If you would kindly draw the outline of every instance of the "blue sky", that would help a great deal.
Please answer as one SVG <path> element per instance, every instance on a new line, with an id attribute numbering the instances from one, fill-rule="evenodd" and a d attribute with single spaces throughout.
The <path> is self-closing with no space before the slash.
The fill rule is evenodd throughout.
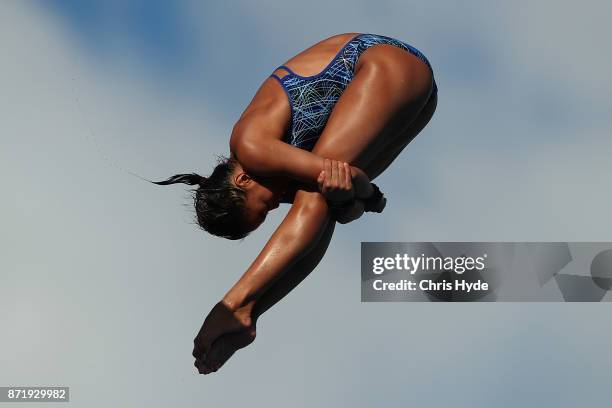
<path id="1" fill-rule="evenodd" d="M 0 2 L 0 46 L 6 56 L 0 76 L 2 123 L 0 163 L 7 199 L 2 200 L 0 315 L 6 333 L 0 342 L 0 384 L 67 384 L 73 388 L 72 406 L 148 406 L 309 406 L 448 406 L 555 407 L 600 406 L 608 399 L 610 355 L 599 352 L 612 341 L 607 304 L 471 304 L 360 304 L 359 245 L 363 241 L 612 241 L 608 220 L 612 197 L 606 175 L 610 174 L 612 83 L 608 49 L 610 5 L 606 2 L 526 1 L 311 1 L 308 7 L 296 1 L 174 2 L 69 1 Z M 179 172 L 211 172 L 215 154 L 227 154 L 229 131 L 265 77 L 292 55 L 332 34 L 353 31 L 380 33 L 402 39 L 422 50 L 432 62 L 440 90 L 439 108 L 431 123 L 378 180 L 389 201 L 386 211 L 338 229 L 325 259 L 305 282 L 261 319 L 256 344 L 241 352 L 214 377 L 201 378 L 191 369 L 191 342 L 205 314 L 251 263 L 287 210 L 281 206 L 253 236 L 240 243 L 210 237 L 195 227 L 188 194 L 182 186 L 153 188 L 120 168 L 157 180 Z M 115 389 L 115 395 L 99 393 L 103 387 Z"/>

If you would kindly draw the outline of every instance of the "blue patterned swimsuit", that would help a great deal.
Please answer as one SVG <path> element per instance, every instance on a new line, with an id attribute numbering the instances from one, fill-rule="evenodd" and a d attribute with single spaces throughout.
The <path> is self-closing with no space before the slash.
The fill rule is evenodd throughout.
<path id="1" fill-rule="evenodd" d="M 361 54 L 370 47 L 379 44 L 389 44 L 405 50 L 416 56 L 426 63 L 431 70 L 431 65 L 427 59 L 419 50 L 404 42 L 385 36 L 373 34 L 359 34 L 344 45 L 328 65 L 318 74 L 306 77 L 295 74 L 291 69 L 283 65 L 277 68 L 285 70 L 288 74 L 281 78 L 275 74 L 270 75 L 278 80 L 288 96 L 291 113 L 291 121 L 288 133 L 283 140 L 296 147 L 310 151 L 314 146 L 325 126 L 334 106 L 354 76 L 354 69 Z M 434 80 L 433 93 L 437 92 L 437 87 Z"/>

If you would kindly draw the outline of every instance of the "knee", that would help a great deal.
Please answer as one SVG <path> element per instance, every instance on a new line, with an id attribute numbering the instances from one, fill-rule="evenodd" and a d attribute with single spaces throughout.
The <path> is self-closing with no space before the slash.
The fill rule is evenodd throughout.
<path id="1" fill-rule="evenodd" d="M 416 56 L 412 56 L 412 62 L 409 69 L 405 72 L 404 80 L 410 85 L 411 93 L 411 99 L 418 104 L 419 102 L 424 106 L 431 98 L 434 92 L 435 84 L 432 71 L 427 64 L 426 64 Z"/>
<path id="2" fill-rule="evenodd" d="M 327 215 L 328 210 L 328 206 L 323 195 L 318 192 L 299 190 L 296 194 L 294 199 L 293 206 L 298 212 L 301 215 L 309 217 L 323 217 Z"/>

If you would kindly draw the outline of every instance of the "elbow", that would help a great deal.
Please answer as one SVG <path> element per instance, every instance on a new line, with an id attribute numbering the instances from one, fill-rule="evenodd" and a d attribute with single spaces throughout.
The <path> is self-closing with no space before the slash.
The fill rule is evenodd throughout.
<path id="1" fill-rule="evenodd" d="M 266 168 L 262 150 L 260 144 L 253 140 L 253 138 L 245 137 L 240 137 L 234 144 L 233 149 L 236 157 L 241 165 L 246 171 L 262 175 Z"/>

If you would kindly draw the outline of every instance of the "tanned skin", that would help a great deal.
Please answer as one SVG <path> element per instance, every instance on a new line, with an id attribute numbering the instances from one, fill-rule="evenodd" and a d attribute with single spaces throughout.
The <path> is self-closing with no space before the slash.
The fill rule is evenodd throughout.
<path id="1" fill-rule="evenodd" d="M 329 197 L 344 198 L 353 195 L 358 198 L 368 197 L 372 192 L 370 183 L 387 168 L 406 146 L 428 123 L 436 109 L 437 96 L 432 93 L 433 79 L 427 64 L 405 51 L 392 45 L 374 45 L 362 53 L 355 67 L 355 76 L 337 102 L 321 135 L 311 152 L 299 149 L 282 141 L 290 125 L 290 109 L 285 92 L 275 78 L 266 79 L 234 127 L 230 141 L 231 154 L 240 164 L 234 174 L 234 183 L 247 192 L 249 221 L 254 229 L 263 221 L 268 211 L 283 201 L 292 204 L 289 212 L 245 273 L 209 313 L 194 341 L 195 366 L 202 375 L 216 371 L 238 350 L 254 341 L 258 317 L 286 295 L 316 267 L 327 249 L 337 221 L 344 223 L 359 218 L 363 212 L 363 203 L 358 199 L 342 220 L 332 216 L 327 203 Z M 313 75 L 323 70 L 341 48 L 358 33 L 348 33 L 333 36 L 314 45 L 284 63 L 302 77 Z M 276 74 L 282 78 L 287 72 L 277 69 Z"/>

